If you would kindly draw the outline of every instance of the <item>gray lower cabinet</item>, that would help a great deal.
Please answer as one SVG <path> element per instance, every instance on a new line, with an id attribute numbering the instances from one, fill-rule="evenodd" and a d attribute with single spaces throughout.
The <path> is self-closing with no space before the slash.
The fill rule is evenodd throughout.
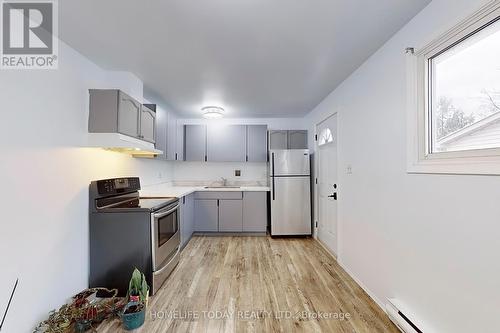
<path id="1" fill-rule="evenodd" d="M 185 140 L 184 161 L 206 161 L 206 144 L 207 134 L 205 125 L 185 125 L 184 129 L 185 133 Z"/>
<path id="2" fill-rule="evenodd" d="M 198 192 L 194 196 L 195 215 L 194 232 L 230 232 L 239 233 L 244 232 L 265 233 L 267 229 L 267 192 Z"/>
<path id="3" fill-rule="evenodd" d="M 224 126 L 209 125 L 207 129 L 207 161 L 212 162 L 242 162 L 246 161 L 246 125 L 222 125 Z"/>
<path id="4" fill-rule="evenodd" d="M 195 231 L 200 232 L 218 232 L 218 199 L 196 199 L 195 202 Z"/>
<path id="5" fill-rule="evenodd" d="M 194 227 L 195 219 L 195 207 L 194 194 L 190 194 L 180 199 L 180 222 L 181 244 L 181 248 L 185 247 L 189 241 L 194 231 L 195 225 Z"/>
<path id="6" fill-rule="evenodd" d="M 288 133 L 288 149 L 308 149 L 308 143 L 307 130 L 289 130 Z"/>
<path id="7" fill-rule="evenodd" d="M 269 146 L 271 150 L 280 149 L 288 149 L 288 131 L 286 130 L 273 130 L 269 131 Z"/>
<path id="8" fill-rule="evenodd" d="M 243 232 L 243 200 L 219 200 L 219 232 Z"/>
<path id="9" fill-rule="evenodd" d="M 242 232 L 267 232 L 267 192 L 243 192 L 243 213 Z"/>
<path id="10" fill-rule="evenodd" d="M 267 125 L 247 125 L 247 156 L 246 160 L 249 162 L 267 162 Z"/>

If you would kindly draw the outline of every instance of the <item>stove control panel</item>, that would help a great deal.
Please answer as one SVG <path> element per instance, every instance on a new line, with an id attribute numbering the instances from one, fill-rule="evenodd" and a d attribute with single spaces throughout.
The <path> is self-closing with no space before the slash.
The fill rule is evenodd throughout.
<path id="1" fill-rule="evenodd" d="M 101 180 L 97 181 L 97 187 L 99 195 L 108 195 L 132 192 L 140 190 L 140 181 L 138 177 L 131 177 L 127 178 L 117 178 L 113 179 Z"/>

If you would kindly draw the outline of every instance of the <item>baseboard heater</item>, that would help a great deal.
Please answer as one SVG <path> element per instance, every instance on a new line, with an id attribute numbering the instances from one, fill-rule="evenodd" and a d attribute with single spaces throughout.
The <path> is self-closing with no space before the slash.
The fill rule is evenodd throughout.
<path id="1" fill-rule="evenodd" d="M 402 308 L 397 300 L 393 299 L 388 299 L 386 305 L 386 312 L 391 320 L 402 332 L 407 333 L 423 333 L 423 330 L 417 326 L 417 325 L 411 318 L 408 312 L 405 312 L 405 309 Z"/>

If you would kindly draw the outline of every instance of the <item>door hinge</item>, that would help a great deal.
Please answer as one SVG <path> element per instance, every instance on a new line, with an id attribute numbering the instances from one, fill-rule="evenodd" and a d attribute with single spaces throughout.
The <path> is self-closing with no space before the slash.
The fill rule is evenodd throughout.
<path id="1" fill-rule="evenodd" d="M 207 160 L 207 155 L 205 155 L 205 163 Z"/>
<path id="2" fill-rule="evenodd" d="M 248 162 L 248 155 L 246 155 L 246 162 Z"/>
<path id="3" fill-rule="evenodd" d="M 315 226 L 317 229 L 318 225 L 318 222 L 316 220 L 315 222 Z"/>
<path id="4" fill-rule="evenodd" d="M 175 153 L 175 159 L 177 162 L 178 158 L 178 153 Z"/>
<path id="5" fill-rule="evenodd" d="M 217 207 L 219 207 L 219 200 L 217 200 Z"/>
<path id="6" fill-rule="evenodd" d="M 318 178 L 315 178 L 315 184 L 318 184 Z"/>
<path id="7" fill-rule="evenodd" d="M 318 141 L 318 136 L 319 135 L 315 134 L 315 141 Z"/>

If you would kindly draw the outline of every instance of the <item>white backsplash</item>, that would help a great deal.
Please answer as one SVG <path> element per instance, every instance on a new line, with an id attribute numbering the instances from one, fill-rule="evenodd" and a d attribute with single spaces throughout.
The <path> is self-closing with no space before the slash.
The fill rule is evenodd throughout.
<path id="1" fill-rule="evenodd" d="M 222 182 L 222 177 L 227 179 L 228 185 L 253 186 L 267 186 L 268 182 L 268 174 L 267 163 L 224 162 L 226 163 L 216 162 L 176 162 L 174 166 L 174 184 L 178 186 L 200 186 L 213 185 Z M 241 170 L 241 176 L 235 176 L 235 170 Z"/>

